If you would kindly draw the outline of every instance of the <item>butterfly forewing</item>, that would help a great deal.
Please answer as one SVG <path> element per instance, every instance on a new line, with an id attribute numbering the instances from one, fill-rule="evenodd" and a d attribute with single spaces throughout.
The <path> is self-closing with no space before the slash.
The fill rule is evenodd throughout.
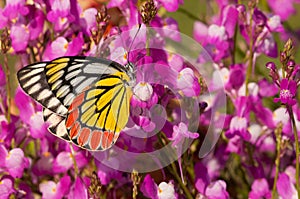
<path id="1" fill-rule="evenodd" d="M 46 78 L 45 71 L 45 67 L 47 64 L 47 62 L 43 62 L 41 63 L 33 64 L 23 68 L 19 71 L 17 75 L 21 88 L 30 96 L 42 105 L 52 111 L 60 115 L 66 115 L 67 113 L 67 108 L 59 101 L 51 90 Z"/>
<path id="2" fill-rule="evenodd" d="M 109 60 L 104 59 L 100 59 L 89 57 L 62 57 L 54 60 L 47 64 L 45 68 L 46 78 L 50 88 L 58 99 L 67 107 L 70 105 L 74 98 L 76 96 L 82 92 L 87 86 L 91 85 L 97 81 L 102 75 L 112 74 L 117 72 L 124 71 L 124 67 L 117 63 Z"/>
<path id="3" fill-rule="evenodd" d="M 129 104 L 131 95 L 131 90 L 126 83 L 130 78 L 123 72 L 118 72 L 114 74 L 102 76 L 93 86 L 88 87 L 74 99 L 69 108 L 69 113 L 66 121 L 66 125 L 71 139 L 76 145 L 91 150 L 104 150 L 111 147 L 115 142 L 119 135 L 119 132 L 124 128 L 127 123 L 129 114 Z"/>

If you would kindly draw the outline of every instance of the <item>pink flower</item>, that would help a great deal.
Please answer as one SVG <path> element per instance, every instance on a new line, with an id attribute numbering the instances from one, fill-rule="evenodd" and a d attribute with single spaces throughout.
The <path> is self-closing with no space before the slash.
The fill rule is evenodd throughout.
<path id="1" fill-rule="evenodd" d="M 2 145 L 0 145 L 0 167 L 1 167 L 8 171 L 8 172 L 12 177 L 17 178 L 21 178 L 23 174 L 24 169 L 28 167 L 29 165 L 28 159 L 24 157 L 24 152 L 19 148 L 15 148 L 9 151 Z"/>
<path id="2" fill-rule="evenodd" d="M 185 68 L 179 72 L 177 78 L 177 88 L 182 91 L 185 96 L 190 97 L 194 96 L 198 96 L 200 93 L 201 88 L 197 78 L 196 78 L 192 69 L 188 68 Z"/>
<path id="3" fill-rule="evenodd" d="M 254 199 L 267 198 L 271 198 L 271 191 L 269 190 L 269 186 L 267 181 L 265 178 L 255 179 L 251 187 L 251 192 L 249 194 L 249 199 Z"/>
<path id="4" fill-rule="evenodd" d="M 69 191 L 71 183 L 71 180 L 69 176 L 65 176 L 61 178 L 58 183 L 56 183 L 52 181 L 48 181 L 44 182 L 39 185 L 39 188 L 42 193 L 42 198 L 45 199 L 60 199 L 67 195 Z"/>
<path id="5" fill-rule="evenodd" d="M 297 89 L 297 83 L 295 81 L 291 80 L 289 80 L 285 78 L 284 80 L 283 78 L 280 84 L 280 97 L 278 98 L 274 98 L 274 102 L 279 102 L 279 100 L 282 104 L 286 104 L 292 106 L 296 104 L 298 102 L 295 99 L 295 97 Z"/>
<path id="6" fill-rule="evenodd" d="M 188 131 L 188 128 L 186 124 L 182 122 L 180 122 L 179 125 L 175 125 L 173 128 L 173 133 L 171 138 L 168 138 L 173 141 L 172 146 L 176 147 L 183 139 L 188 138 L 195 139 L 199 137 L 199 134 L 197 133 L 193 133 Z"/>

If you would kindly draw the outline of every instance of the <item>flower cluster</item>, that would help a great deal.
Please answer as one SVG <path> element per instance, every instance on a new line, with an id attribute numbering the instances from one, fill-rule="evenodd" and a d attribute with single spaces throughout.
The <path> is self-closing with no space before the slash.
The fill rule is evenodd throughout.
<path id="1" fill-rule="evenodd" d="M 166 1 L 162 0 L 136 1 L 114 0 L 107 1 L 59 0 L 7 0 L 0 10 L 1 57 L 0 74 L 0 198 L 152 198 L 157 199 L 206 198 L 210 199 L 243 198 L 300 198 L 299 169 L 299 149 L 300 109 L 297 91 L 300 79 L 299 53 L 296 52 L 299 39 L 293 26 L 288 25 L 292 15 L 297 15 L 297 8 L 293 6 L 300 0 L 273 0 L 262 2 L 251 0 L 245 4 L 241 1 L 212 1 L 206 7 L 198 3 L 197 13 L 192 13 L 183 0 Z M 93 56 L 113 60 L 123 65 L 134 64 L 134 71 L 130 71 L 132 94 L 129 120 L 113 148 L 102 152 L 87 151 L 54 136 L 48 130 L 49 123 L 43 121 L 43 107 L 28 96 L 16 83 L 16 71 L 29 64 L 51 60 L 62 56 Z M 201 51 L 193 54 L 195 64 L 179 53 L 198 45 L 203 47 Z M 193 45 L 179 32 L 183 32 L 190 27 L 193 39 Z M 212 72 L 211 82 L 202 73 L 202 66 Z M 199 157 L 203 147 L 208 149 L 205 157 Z M 222 104 L 220 89 L 226 98 L 226 103 Z M 192 27 L 184 23 L 187 18 Z M 207 56 L 213 64 L 207 64 Z"/>

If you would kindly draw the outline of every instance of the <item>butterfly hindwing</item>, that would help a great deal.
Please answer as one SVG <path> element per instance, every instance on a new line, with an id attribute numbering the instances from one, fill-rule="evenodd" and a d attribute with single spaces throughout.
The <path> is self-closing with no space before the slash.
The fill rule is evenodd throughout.
<path id="1" fill-rule="evenodd" d="M 125 83 L 130 79 L 125 73 L 121 72 L 114 73 L 116 74 L 102 76 L 93 86 L 88 87 L 74 99 L 69 108 L 69 113 L 66 120 L 66 126 L 68 130 L 71 141 L 81 147 L 91 150 L 104 150 L 111 147 L 115 142 L 119 135 L 119 132 L 124 128 L 127 123 L 129 114 L 129 104 L 131 95 L 131 90 Z"/>
<path id="2" fill-rule="evenodd" d="M 46 108 L 43 108 L 43 113 L 44 121 L 48 123 L 49 124 L 48 129 L 52 134 L 63 139 L 67 141 L 70 141 L 67 130 L 65 126 L 65 119 L 67 118 L 57 114 Z"/>

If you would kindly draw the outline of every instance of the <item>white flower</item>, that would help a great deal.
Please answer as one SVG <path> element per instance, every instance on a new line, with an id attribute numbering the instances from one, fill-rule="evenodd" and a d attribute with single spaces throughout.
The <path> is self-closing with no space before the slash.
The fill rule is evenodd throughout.
<path id="1" fill-rule="evenodd" d="M 213 38 L 217 38 L 221 41 L 223 41 L 227 40 L 227 36 L 225 27 L 224 26 L 220 26 L 213 24 L 209 26 L 208 31 L 208 35 Z"/>
<path id="2" fill-rule="evenodd" d="M 175 193 L 174 186 L 171 182 L 167 183 L 165 182 L 161 182 L 158 187 L 158 198 L 161 199 L 176 199 Z"/>
<path id="3" fill-rule="evenodd" d="M 139 99 L 143 101 L 148 101 L 151 97 L 153 93 L 153 89 L 151 85 L 149 83 L 145 82 L 140 82 L 134 87 L 133 91 L 134 93 L 138 98 Z"/>

